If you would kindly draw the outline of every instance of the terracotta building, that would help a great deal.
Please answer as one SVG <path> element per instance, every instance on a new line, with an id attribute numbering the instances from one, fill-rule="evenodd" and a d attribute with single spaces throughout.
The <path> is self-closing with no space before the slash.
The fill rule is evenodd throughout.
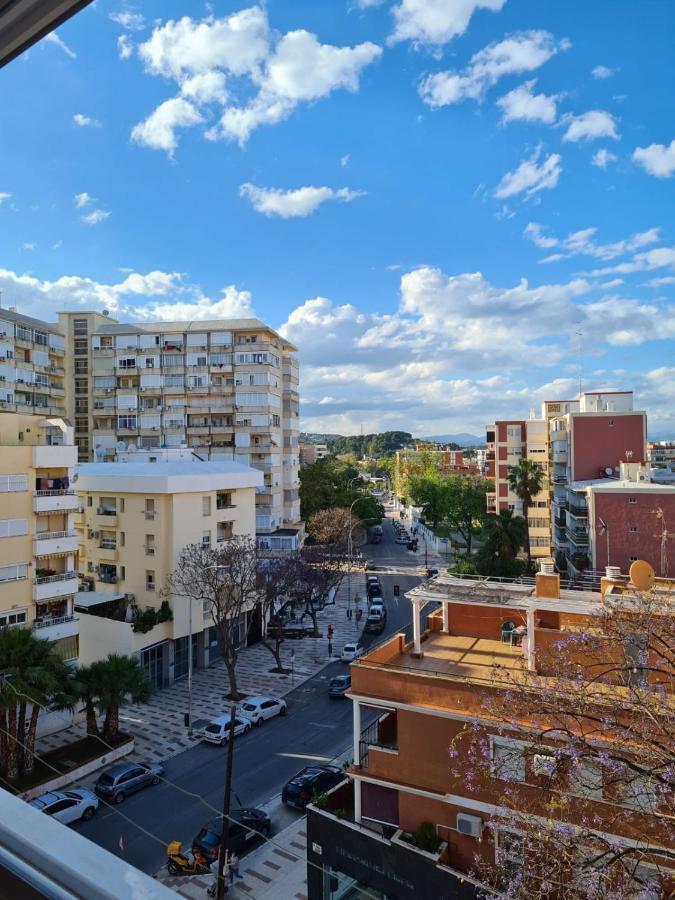
<path id="1" fill-rule="evenodd" d="M 625 575 L 604 578 L 601 593 L 562 589 L 551 564 L 544 563 L 535 584 L 510 584 L 441 575 L 408 593 L 413 609 L 413 639 L 409 644 L 403 634 L 394 635 L 352 664 L 350 697 L 353 703 L 353 764 L 347 769 L 350 778 L 308 811 L 308 886 L 310 900 L 342 895 L 340 889 L 367 887 L 373 895 L 399 898 L 476 896 L 475 872 L 481 865 L 502 867 L 503 874 L 515 873 L 523 863 L 521 837 L 512 823 L 520 801 L 534 818 L 543 816 L 542 779 L 549 763 L 565 745 L 564 737 L 551 736 L 551 757 L 527 756 L 526 751 L 533 723 L 519 714 L 506 723 L 493 715 L 494 703 L 507 702 L 512 685 L 526 679 L 534 693 L 545 688 L 556 671 L 556 648 L 562 637 L 586 628 L 608 599 L 629 605 L 639 590 Z M 593 776 L 592 791 L 581 794 L 577 780 L 569 775 L 563 791 L 574 798 L 557 814 L 574 835 L 583 814 L 592 814 L 597 836 L 617 846 L 635 846 L 637 832 L 650 835 L 648 849 L 657 856 L 669 847 L 668 831 L 658 804 L 648 810 L 636 806 L 628 792 L 618 793 L 606 772 L 586 766 Z M 476 760 L 462 755 L 462 736 L 474 729 L 481 731 L 488 749 L 476 776 Z M 639 897 L 660 897 L 660 878 L 648 864 L 641 869 L 647 889 Z M 656 590 L 673 613 L 675 583 L 656 580 Z M 414 845 L 423 823 L 431 833 L 431 846 L 425 851 Z M 499 767 L 509 754 L 509 776 Z M 612 734 L 598 735 L 612 748 Z M 434 611 L 424 619 L 423 610 L 433 603 Z M 660 682 L 654 687 L 667 692 L 669 686 Z M 504 800 L 507 784 L 511 790 L 510 800 Z"/>

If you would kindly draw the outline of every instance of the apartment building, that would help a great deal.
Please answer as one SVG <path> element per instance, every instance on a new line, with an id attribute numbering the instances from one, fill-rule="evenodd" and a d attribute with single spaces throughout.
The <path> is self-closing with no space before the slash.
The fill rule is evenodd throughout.
<path id="1" fill-rule="evenodd" d="M 621 462 L 643 464 L 646 459 L 647 418 L 645 412 L 633 410 L 633 392 L 586 392 L 580 396 L 578 410 L 549 418 L 551 469 L 553 550 L 558 567 L 574 576 L 595 566 L 589 553 L 590 539 L 587 488 L 597 481 L 605 485 L 619 478 Z M 629 555 L 642 555 L 637 552 Z"/>
<path id="2" fill-rule="evenodd" d="M 548 427 L 545 419 L 532 418 L 528 420 L 498 421 L 486 428 L 487 458 L 487 477 L 494 479 L 495 491 L 487 494 L 487 511 L 494 514 L 508 508 L 520 516 L 523 512 L 522 502 L 510 488 L 508 477 L 509 467 L 517 465 L 520 459 L 526 458 L 538 464 L 548 477 L 549 468 Z M 546 482 L 541 492 L 535 496 L 528 512 L 531 551 L 533 558 L 549 558 L 551 553 L 550 502 L 548 482 Z"/>
<path id="3" fill-rule="evenodd" d="M 344 782 L 307 811 L 308 898 L 322 900 L 366 887 L 373 895 L 412 900 L 421 897 L 476 897 L 473 875 L 483 864 L 515 877 L 525 861 L 521 828 L 524 820 L 550 825 L 552 815 L 574 837 L 575 829 L 591 819 L 595 833 L 611 846 L 634 847 L 637 835 L 649 835 L 649 847 L 666 854 L 664 865 L 672 867 L 668 821 L 655 798 L 647 805 L 629 788 L 619 789 L 611 762 L 606 770 L 581 760 L 582 778 L 562 764 L 552 805 L 545 805 L 544 790 L 551 790 L 550 764 L 556 765 L 556 755 L 537 756 L 525 750 L 539 726 L 529 718 L 528 706 L 517 711 L 513 683 L 525 679 L 529 698 L 548 689 L 557 664 L 556 649 L 567 633 L 586 629 L 604 604 L 601 593 L 560 588 L 560 578 L 544 563 L 534 586 L 442 575 L 408 592 L 413 612 L 413 641 L 407 644 L 405 634 L 394 635 L 351 664 L 350 698 L 353 704 L 353 764 L 346 770 L 352 782 Z M 646 585 L 615 574 L 602 581 L 603 596 L 629 608 Z M 652 870 L 639 864 L 646 891 L 629 896 L 652 898 L 663 896 Z M 426 822 L 437 848 L 417 849 L 411 837 Z M 654 589 L 664 603 L 675 598 L 675 581 L 655 581 Z M 616 732 L 597 733 L 600 713 L 595 720 L 594 739 L 602 740 L 611 761 Z M 550 735 L 550 754 L 565 753 L 564 735 Z M 615 689 L 608 674 L 605 698 Z M 509 724 L 498 716 L 501 703 Z"/>
<path id="4" fill-rule="evenodd" d="M 421 470 L 422 466 L 427 462 L 431 463 L 441 476 L 458 475 L 473 475 L 480 474 L 480 470 L 476 462 L 464 458 L 464 452 L 460 450 L 439 449 L 419 444 L 415 449 L 405 449 L 396 451 L 394 466 L 394 489 L 398 496 L 405 496 L 408 491 L 409 478 Z"/>
<path id="5" fill-rule="evenodd" d="M 66 415 L 65 400 L 66 393 L 65 364 L 66 347 L 64 338 L 58 327 L 17 313 L 14 308 L 0 309 L 0 411 L 44 415 L 62 416 Z"/>
<path id="6" fill-rule="evenodd" d="M 236 535 L 255 536 L 256 492 L 263 484 L 264 473 L 226 458 L 204 460 L 190 450 L 178 448 L 122 452 L 118 461 L 79 464 L 76 488 L 82 512 L 77 522 L 80 544 L 79 571 L 85 590 L 78 594 L 74 602 L 80 619 L 81 662 L 86 665 L 113 652 L 138 656 L 152 684 L 160 688 L 187 673 L 189 620 L 188 599 L 166 595 L 167 577 L 176 567 L 181 549 L 195 542 L 214 547 Z M 218 657 L 218 642 L 209 609 L 192 604 L 193 657 L 196 668 L 206 666 Z M 243 642 L 249 630 L 246 620 L 233 623 Z"/>
<path id="7" fill-rule="evenodd" d="M 329 455 L 328 445 L 308 442 L 303 442 L 299 444 L 300 465 L 311 465 L 319 460 L 327 458 Z"/>
<path id="8" fill-rule="evenodd" d="M 78 504 L 73 488 L 73 471 L 77 458 L 72 429 L 64 419 L 5 411 L 0 414 L 0 627 L 29 627 L 41 638 L 51 641 L 64 660 L 76 662 L 78 657 L 78 625 L 74 610 L 74 598 L 78 589 L 77 569 L 78 539 L 74 526 L 74 518 Z"/>
<path id="9" fill-rule="evenodd" d="M 667 469 L 671 471 L 675 471 L 675 441 L 656 441 L 654 442 L 649 442 L 647 446 L 647 457 L 648 461 L 652 467 Z"/>

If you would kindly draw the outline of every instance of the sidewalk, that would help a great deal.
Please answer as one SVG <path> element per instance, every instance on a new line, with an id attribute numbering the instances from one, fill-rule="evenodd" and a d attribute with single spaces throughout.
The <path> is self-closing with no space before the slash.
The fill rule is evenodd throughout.
<path id="1" fill-rule="evenodd" d="M 306 839 L 306 819 L 304 815 L 295 822 L 243 858 L 240 866 L 241 880 L 235 880 L 235 886 L 229 890 L 228 896 L 258 900 L 307 900 Z M 181 896 L 195 900 L 206 900 L 206 890 L 214 882 L 211 876 L 174 877 L 166 875 L 166 869 L 157 876 L 159 881 Z"/>
<path id="2" fill-rule="evenodd" d="M 324 637 L 285 641 L 282 646 L 282 659 L 286 667 L 291 667 L 291 651 L 295 651 L 293 676 L 276 674 L 269 671 L 275 664 L 272 654 L 259 643 L 241 651 L 237 667 L 238 685 L 240 692 L 248 695 L 265 694 L 283 696 L 314 675 L 331 662 L 326 634 L 329 623 L 333 625 L 333 658 L 339 655 L 345 642 L 358 639 L 362 630 L 355 619 L 347 620 L 347 581 L 345 578 L 337 593 L 334 605 L 328 606 L 318 614 L 319 627 Z M 163 761 L 188 749 L 197 741 L 188 737 L 182 718 L 188 707 L 187 677 L 168 687 L 156 692 L 146 704 L 127 706 L 120 711 L 120 728 L 135 735 L 135 749 L 130 759 Z M 232 704 L 223 697 L 229 690 L 226 669 L 221 661 L 212 667 L 193 672 L 193 721 L 225 714 Z M 36 748 L 39 754 L 68 742 L 84 736 L 84 721 L 58 732 L 39 738 Z M 352 587 L 363 595 L 363 575 L 361 570 L 355 570 L 352 576 Z"/>

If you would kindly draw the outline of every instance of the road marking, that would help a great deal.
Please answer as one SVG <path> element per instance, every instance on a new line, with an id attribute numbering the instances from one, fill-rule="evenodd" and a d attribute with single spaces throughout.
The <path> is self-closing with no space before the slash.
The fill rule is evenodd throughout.
<path id="1" fill-rule="evenodd" d="M 327 763 L 331 762 L 332 758 L 324 755 L 314 755 L 298 753 L 278 753 L 274 755 L 279 757 L 300 759 L 318 762 L 325 762 Z"/>
<path id="2" fill-rule="evenodd" d="M 310 725 L 317 727 L 325 728 L 329 729 L 333 729 L 337 728 L 337 725 L 328 724 L 315 722 L 309 722 Z"/>

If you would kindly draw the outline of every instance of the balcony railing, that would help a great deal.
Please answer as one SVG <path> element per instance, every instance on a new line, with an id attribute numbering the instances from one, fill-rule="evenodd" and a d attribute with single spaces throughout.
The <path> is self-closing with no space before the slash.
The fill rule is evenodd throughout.
<path id="1" fill-rule="evenodd" d="M 116 541 L 101 541 L 98 546 L 100 549 L 111 550 L 116 550 L 117 546 Z"/>
<path id="2" fill-rule="evenodd" d="M 380 716 L 372 723 L 362 731 L 359 742 L 359 765 L 363 768 L 368 768 L 368 755 L 369 747 L 375 747 L 393 750 L 398 750 L 396 726 L 396 713 L 392 711 L 384 714 Z M 382 734 L 383 730 L 387 730 L 388 719 L 392 716 L 394 717 L 394 723 L 393 734 L 388 738 L 384 738 Z"/>
<path id="3" fill-rule="evenodd" d="M 65 572 L 49 576 L 37 577 L 33 579 L 33 584 L 38 585 L 48 584 L 71 580 L 78 577 L 76 572 Z"/>
<path id="4" fill-rule="evenodd" d="M 34 494 L 35 497 L 52 497 L 59 496 L 74 495 L 75 491 L 71 489 L 64 489 L 60 490 L 45 490 L 35 491 Z"/>
<path id="5" fill-rule="evenodd" d="M 97 515 L 102 516 L 116 516 L 117 512 L 116 508 L 107 508 L 99 507 L 96 511 Z"/>
<path id="6" fill-rule="evenodd" d="M 44 540 L 71 538 L 77 537 L 78 535 L 76 531 L 59 531 L 55 532 L 37 532 L 35 535 L 35 539 L 39 541 Z"/>
<path id="7" fill-rule="evenodd" d="M 116 584 L 118 580 L 118 576 L 116 574 L 100 573 L 99 572 L 98 579 L 101 583 L 110 584 Z"/>
<path id="8" fill-rule="evenodd" d="M 46 617 L 42 619 L 34 621 L 32 627 L 37 630 L 51 626 L 59 625 L 78 620 L 75 615 L 71 614 L 72 615 L 65 615 L 54 617 Z"/>
<path id="9" fill-rule="evenodd" d="M 584 528 L 568 528 L 566 530 L 567 535 L 572 542 L 577 545 L 587 545 L 589 542 L 588 531 Z"/>

